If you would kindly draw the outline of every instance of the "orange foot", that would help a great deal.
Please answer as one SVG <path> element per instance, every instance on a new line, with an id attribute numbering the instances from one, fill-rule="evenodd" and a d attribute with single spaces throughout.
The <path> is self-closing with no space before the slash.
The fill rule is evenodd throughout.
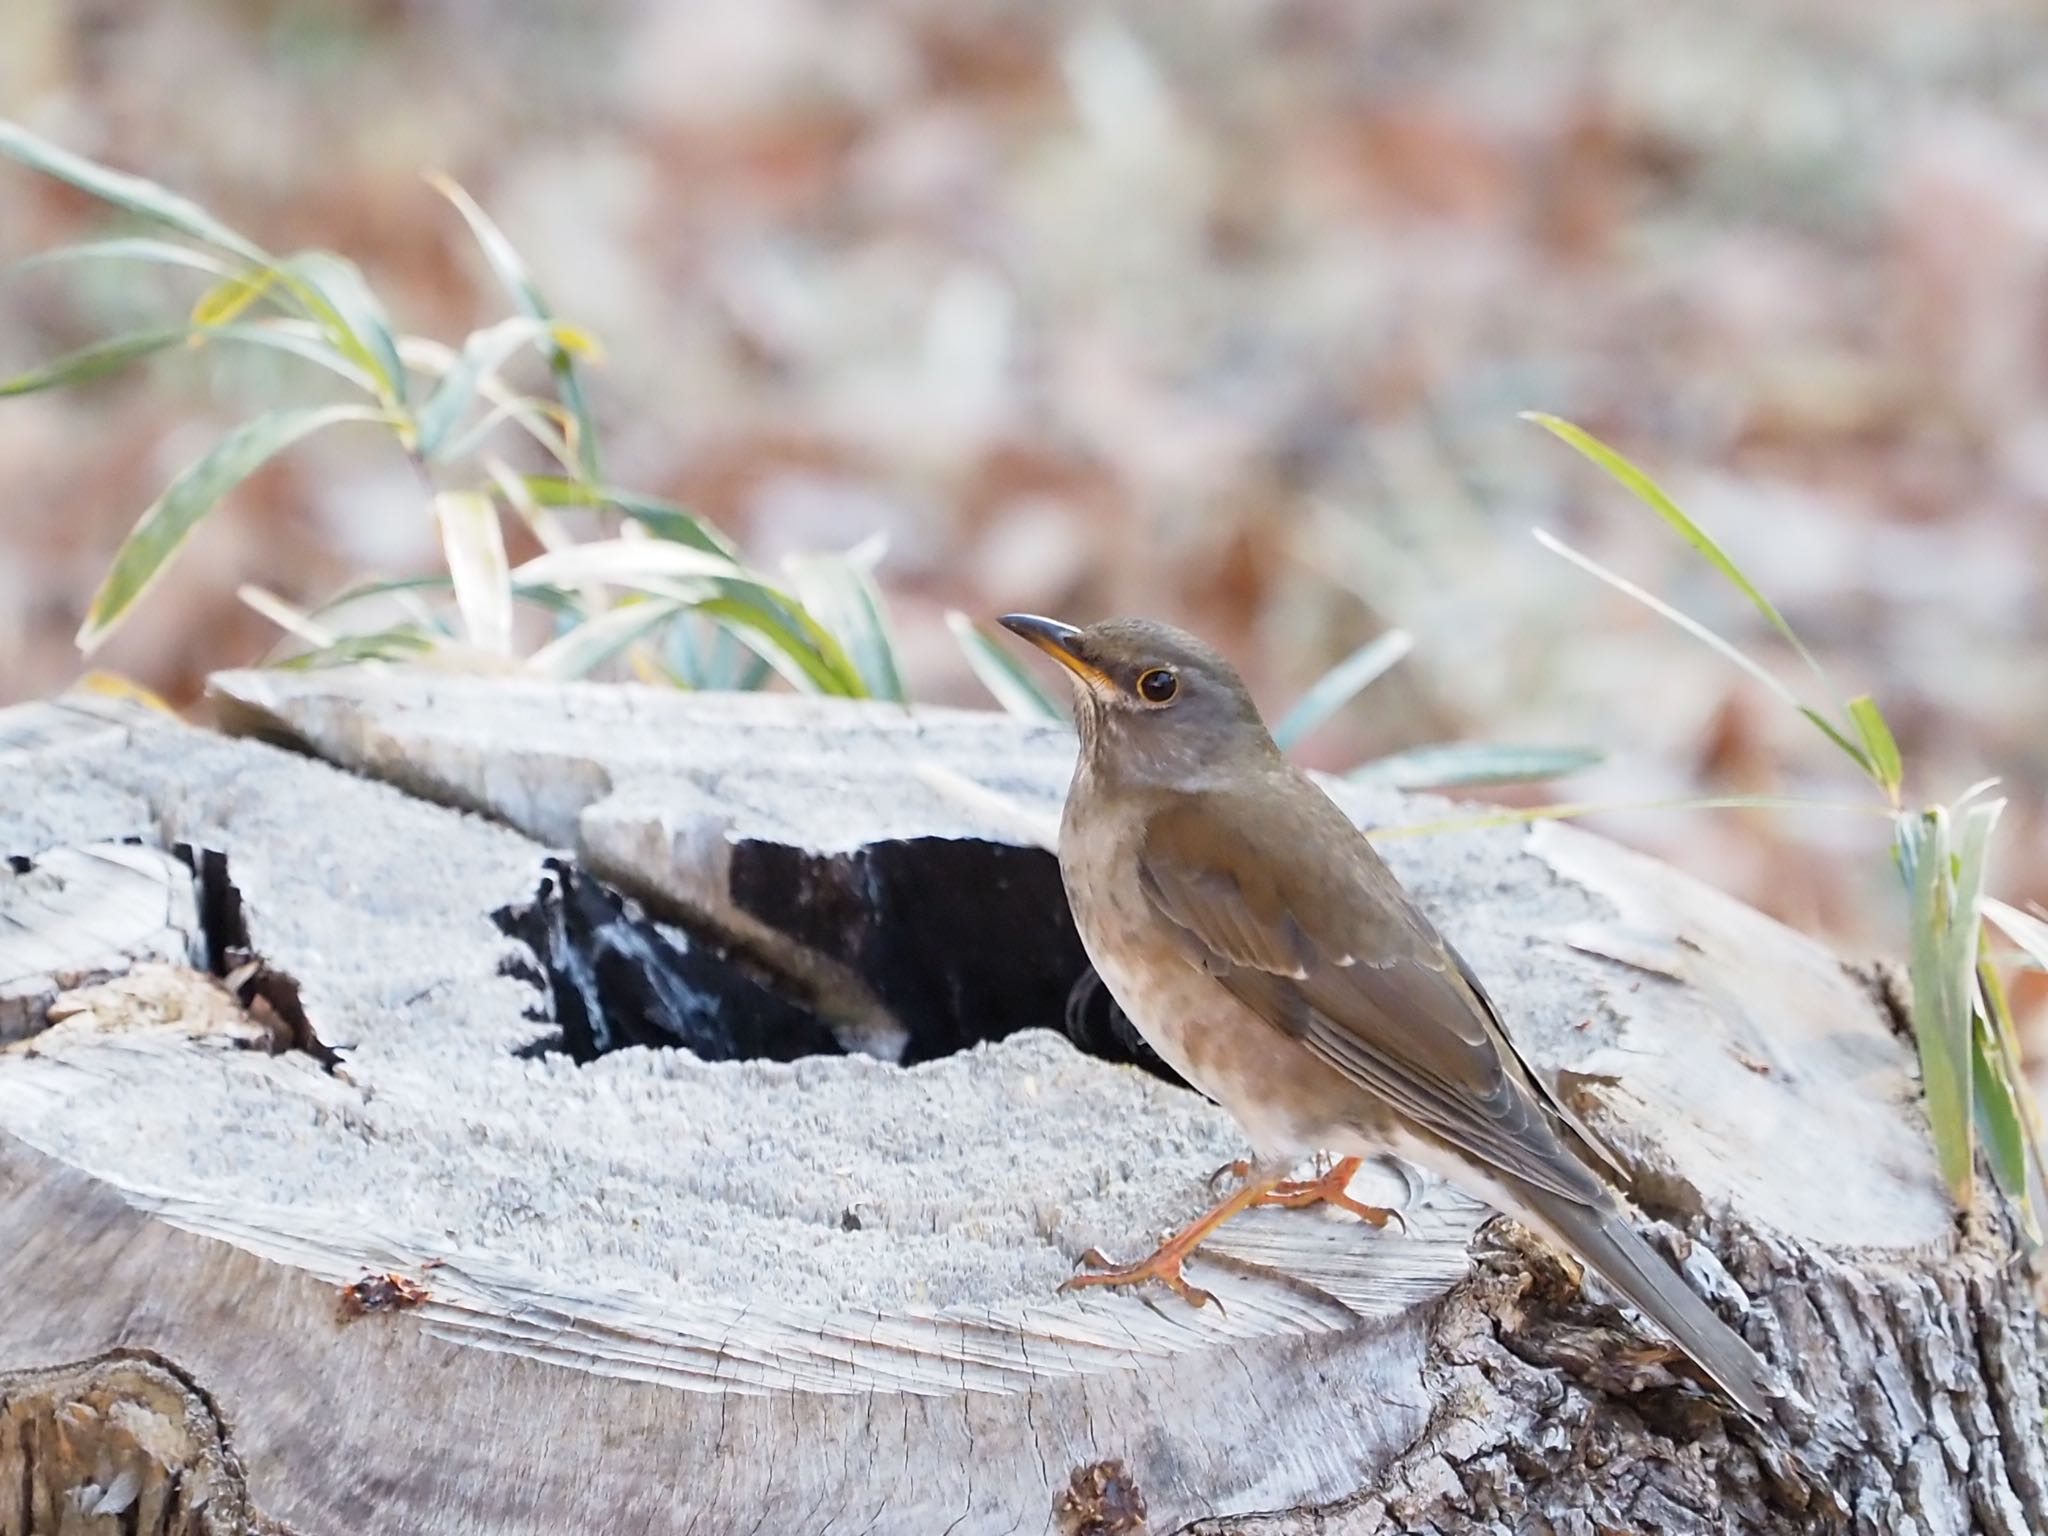
<path id="1" fill-rule="evenodd" d="M 1365 1204 L 1354 1199 L 1348 1194 L 1348 1185 L 1362 1164 L 1363 1158 L 1354 1156 L 1341 1159 L 1329 1165 L 1314 1179 L 1280 1181 L 1264 1189 L 1251 1204 L 1256 1207 L 1300 1208 L 1317 1204 L 1329 1204 L 1350 1212 L 1377 1229 L 1382 1229 L 1391 1221 L 1402 1221 L 1400 1211 Z M 1244 1159 L 1219 1168 L 1212 1178 L 1212 1183 L 1228 1174 L 1243 1179 L 1250 1178 L 1251 1165 Z"/>
<path id="2" fill-rule="evenodd" d="M 1163 1242 L 1149 1258 L 1133 1264 L 1117 1265 L 1093 1248 L 1080 1260 L 1089 1272 L 1075 1274 L 1059 1287 L 1062 1293 L 1091 1286 L 1127 1286 L 1157 1279 L 1190 1304 L 1199 1307 L 1217 1300 L 1212 1294 L 1186 1281 L 1182 1264 L 1214 1230 L 1235 1215 L 1259 1203 L 1264 1195 L 1280 1186 L 1278 1179 L 1255 1176 L 1250 1166 L 1245 1167 L 1243 1187 Z"/>

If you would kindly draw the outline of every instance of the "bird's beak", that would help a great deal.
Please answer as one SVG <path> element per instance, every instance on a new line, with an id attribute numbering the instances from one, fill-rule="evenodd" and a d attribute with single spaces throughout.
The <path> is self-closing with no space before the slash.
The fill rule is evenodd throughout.
<path id="1" fill-rule="evenodd" d="M 998 620 L 1003 626 L 1059 662 L 1085 683 L 1107 687 L 1112 680 L 1102 670 L 1083 659 L 1078 653 L 1076 645 L 1082 633 L 1078 628 L 1055 620 L 1028 614 L 1009 614 Z"/>

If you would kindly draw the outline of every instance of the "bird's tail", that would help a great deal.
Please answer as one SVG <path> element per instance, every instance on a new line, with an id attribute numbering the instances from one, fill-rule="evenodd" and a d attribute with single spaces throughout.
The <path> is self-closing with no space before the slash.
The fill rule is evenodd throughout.
<path id="1" fill-rule="evenodd" d="M 1674 1268 L 1635 1232 L 1625 1211 L 1612 1201 L 1593 1206 L 1541 1191 L 1526 1191 L 1528 1206 L 1553 1237 L 1586 1262 L 1630 1302 L 1668 1334 L 1686 1354 L 1744 1410 L 1765 1423 L 1771 1421 L 1766 1399 L 1777 1394 L 1761 1358 L 1686 1285 Z"/>

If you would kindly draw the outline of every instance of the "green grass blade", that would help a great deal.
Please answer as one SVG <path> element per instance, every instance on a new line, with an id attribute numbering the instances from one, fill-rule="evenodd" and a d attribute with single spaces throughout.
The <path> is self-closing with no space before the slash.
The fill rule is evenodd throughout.
<path id="1" fill-rule="evenodd" d="M 1817 712 L 1802 704 L 1786 685 L 1726 639 L 1643 588 L 1568 545 L 1543 529 L 1531 530 L 1538 543 L 1670 621 L 1723 656 L 1784 702 L 1814 723 L 1867 774 L 1875 774 L 1866 752 Z"/>
<path id="2" fill-rule="evenodd" d="M 199 522 L 222 498 L 273 457 L 315 431 L 345 422 L 388 422 L 384 413 L 360 406 L 348 405 L 274 411 L 241 425 L 177 477 L 158 500 L 146 510 L 125 541 L 93 599 L 76 641 L 82 652 L 90 655 L 113 631 L 158 577 Z"/>
<path id="3" fill-rule="evenodd" d="M 188 269 L 223 279 L 236 273 L 237 267 L 207 252 L 168 241 L 146 237 L 119 237 L 73 244 L 33 254 L 0 271 L 0 278 L 8 278 L 47 266 L 104 260 L 130 261 Z"/>
<path id="4" fill-rule="evenodd" d="M 243 323 L 209 328 L 191 333 L 194 342 L 232 341 L 286 354 L 314 363 L 373 396 L 377 393 L 376 381 L 370 375 L 327 341 L 318 328 L 291 321 L 267 320 L 259 323 Z"/>
<path id="5" fill-rule="evenodd" d="M 326 330 L 335 346 L 376 381 L 380 395 L 398 406 L 404 405 L 408 391 L 407 372 L 399 354 L 398 340 L 383 306 L 355 264 L 333 253 L 317 250 L 298 253 L 275 267 L 278 278 Z"/>
<path id="6" fill-rule="evenodd" d="M 1871 696 L 1866 694 L 1850 700 L 1846 707 L 1862 741 L 1873 775 L 1882 788 L 1895 799 L 1903 783 L 1903 763 L 1895 739 L 1881 711 Z"/>
<path id="7" fill-rule="evenodd" d="M 1889 817 L 1889 813 L 1874 805 L 1757 795 L 1729 795 L 1628 802 L 1582 802 L 1513 808 L 1369 828 L 1373 839 L 1450 834 L 1553 821 L 1570 820 L 1593 815 L 1671 810 L 1775 810 L 1801 812 L 1825 811 Z"/>
<path id="8" fill-rule="evenodd" d="M 498 655 L 510 655 L 513 601 L 510 573 L 495 499 L 479 491 L 451 491 L 436 495 L 433 507 L 467 642 L 476 648 Z"/>
<path id="9" fill-rule="evenodd" d="M 722 624 L 794 686 L 804 691 L 839 697 L 867 697 L 866 685 L 842 645 L 796 602 L 760 582 L 719 582 L 718 595 L 696 602 L 694 610 Z"/>
<path id="10" fill-rule="evenodd" d="M 2029 956 L 2041 969 L 2048 969 L 2048 921 L 1988 895 L 1981 904 L 1983 915 Z"/>
<path id="11" fill-rule="evenodd" d="M 850 658 L 868 696 L 898 703 L 907 702 L 882 597 L 870 574 L 863 550 L 844 555 L 807 555 L 791 557 L 786 565 L 796 598 L 826 631 L 837 637 Z"/>
<path id="12" fill-rule="evenodd" d="M 1978 972 L 1980 1013 L 1977 1041 L 1977 1096 L 1986 1142 L 1994 1148 L 1994 1167 L 2002 1187 L 2016 1205 L 2029 1240 L 2038 1246 L 2044 1240 L 2034 1191 L 2039 1184 L 2048 1193 L 2048 1160 L 2043 1159 L 2041 1119 L 2024 1075 L 2023 1054 L 2000 973 L 1980 945 Z"/>
<path id="13" fill-rule="evenodd" d="M 416 415 L 416 434 L 419 453 L 430 459 L 437 457 L 449 434 L 476 397 L 481 379 L 504 366 L 516 351 L 552 334 L 550 325 L 520 315 L 473 333 L 466 340 L 454 367 L 446 373 Z"/>
<path id="14" fill-rule="evenodd" d="M 1909 967 L 1913 1005 L 1913 1026 L 1921 1064 L 1926 1107 L 1941 1173 L 1957 1202 L 1967 1208 L 1974 1202 L 1972 1159 L 1973 1127 L 1972 1020 L 1967 993 L 1959 993 L 1954 959 L 1956 948 L 1956 864 L 1948 814 L 1936 807 L 1904 821 L 1902 845 L 1911 850 L 1904 862 L 1911 871 L 1912 944 Z"/>
<path id="15" fill-rule="evenodd" d="M 1611 476 L 1676 530 L 1694 549 L 1705 557 L 1744 595 L 1805 661 L 1831 697 L 1840 697 L 1824 669 L 1782 615 L 1715 540 L 1675 504 L 1656 482 L 1626 457 L 1572 423 L 1546 413 L 1525 413 L 1525 418 L 1551 432 Z"/>
<path id="16" fill-rule="evenodd" d="M 1412 748 L 1369 761 L 1345 774 L 1346 780 L 1408 790 L 1475 787 L 1548 781 L 1600 764 L 1605 755 L 1595 748 L 1501 745 L 1482 743 L 1449 743 Z"/>
<path id="17" fill-rule="evenodd" d="M 456 208 L 467 224 L 492 271 L 527 316 L 552 327 L 556 318 L 519 253 L 496 223 L 460 185 L 446 176 L 429 176 L 429 183 Z M 546 350 L 559 395 L 575 426 L 572 448 L 577 469 L 583 479 L 594 484 L 601 478 L 595 428 L 575 358 L 569 349 L 558 344 Z"/>
<path id="18" fill-rule="evenodd" d="M 543 506 L 612 507 L 662 539 L 680 543 L 739 562 L 739 548 L 708 522 L 675 503 L 610 486 L 589 485 L 559 477 L 534 475 L 525 478 L 531 495 Z"/>
<path id="19" fill-rule="evenodd" d="M 185 327 L 137 332 L 100 341 L 9 379 L 0 380 L 0 398 L 20 396 L 101 378 L 119 371 L 137 361 L 176 346 L 192 334 Z"/>
<path id="20" fill-rule="evenodd" d="M 8 120 L 0 118 L 0 154 L 67 183 L 111 205 L 172 228 L 189 237 L 240 257 L 253 264 L 268 264 L 269 258 L 260 248 L 201 208 L 198 204 L 151 181 L 114 170 L 74 154 Z"/>
<path id="21" fill-rule="evenodd" d="M 1027 671 L 1009 651 L 976 626 L 967 615 L 957 610 L 949 610 L 945 618 L 972 672 L 1005 711 L 1027 719 L 1065 721 L 1067 716 L 1054 697 Z"/>
<path id="22" fill-rule="evenodd" d="M 207 290 L 196 302 L 191 313 L 191 324 L 196 327 L 222 326 L 232 323 L 271 291 L 280 280 L 276 268 L 262 268 L 250 272 L 230 274 Z"/>
<path id="23" fill-rule="evenodd" d="M 662 584 L 699 578 L 742 577 L 746 574 L 726 557 L 652 538 L 621 539 L 591 541 L 544 553 L 518 568 L 516 574 L 522 583 L 567 586 L 594 581 L 669 596 Z"/>
<path id="24" fill-rule="evenodd" d="M 685 606 L 677 601 L 647 598 L 629 601 L 578 624 L 536 651 L 525 663 L 529 671 L 558 680 L 580 679 L 673 619 Z"/>
<path id="25" fill-rule="evenodd" d="M 1272 730 L 1273 739 L 1283 750 L 1292 750 L 1361 692 L 1413 650 L 1413 637 L 1405 630 L 1393 629 L 1375 638 L 1335 665 L 1308 689 Z"/>
<path id="26" fill-rule="evenodd" d="M 413 625 L 401 625 L 374 632 L 343 636 L 330 645 L 289 657 L 274 663 L 276 670 L 311 670 L 372 660 L 395 660 L 414 659 L 439 649 L 443 642 L 440 638 Z"/>

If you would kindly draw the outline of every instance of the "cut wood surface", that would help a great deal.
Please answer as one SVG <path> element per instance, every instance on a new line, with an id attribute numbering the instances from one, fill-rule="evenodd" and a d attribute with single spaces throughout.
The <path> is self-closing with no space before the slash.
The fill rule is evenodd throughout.
<path id="1" fill-rule="evenodd" d="M 1800 1530 L 1832 1510 L 1858 1530 L 2030 1530 L 2048 1525 L 2037 1317 L 2000 1219 L 1956 1220 L 1935 1172 L 1910 1063 L 1883 989 L 1780 926 L 1653 862 L 1564 828 L 1385 840 L 1388 857 L 1490 984 L 1520 1045 L 1618 1151 L 1651 1234 L 1787 1377 L 1782 1422 L 1761 1428 L 1728 1416 L 1603 1298 L 1456 1193 L 1369 1168 L 1361 1194 L 1407 1204 L 1407 1229 L 1376 1233 L 1334 1213 L 1267 1211 L 1227 1228 L 1190 1272 L 1225 1305 L 1054 1290 L 1083 1248 L 1131 1252 L 1204 1203 L 1206 1175 L 1243 1149 L 1216 1109 L 1143 1070 L 1090 1057 L 1055 1031 L 1081 963 L 1043 840 L 1065 782 L 1071 739 L 988 714 L 355 671 L 219 679 L 227 723 L 299 751 L 70 700 L 0 714 L 0 1010 L 17 1010 L 0 1081 L 0 1535 L 119 1519 L 108 1493 L 216 1478 L 206 1527 L 157 1498 L 149 1529 L 356 1531 L 1032 1532 L 1089 1528 L 1073 1486 L 1139 1491 L 1149 1531 L 1465 1531 L 1547 1520 L 1560 1529 Z M 812 1041 L 801 1060 L 713 1060 L 670 1049 L 565 1055 L 570 1010 L 753 1009 Z M 168 1392 L 194 1431 L 149 1452 L 40 1453 L 88 1415 L 163 1413 Z M 1432 808 L 1347 788 L 1342 801 L 1369 828 L 1424 818 Z M 563 881 L 612 885 L 589 932 L 558 920 Z M 684 957 L 638 993 L 651 953 Z"/>

